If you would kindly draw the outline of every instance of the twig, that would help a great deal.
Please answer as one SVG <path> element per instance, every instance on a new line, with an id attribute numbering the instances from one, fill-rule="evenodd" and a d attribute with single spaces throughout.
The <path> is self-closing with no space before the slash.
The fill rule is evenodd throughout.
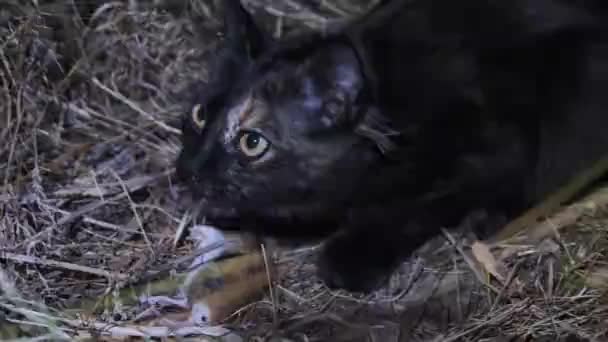
<path id="1" fill-rule="evenodd" d="M 129 276 L 121 273 L 115 273 L 95 268 L 49 259 L 43 259 L 38 257 L 23 255 L 7 252 L 0 252 L 0 259 L 10 260 L 15 262 L 42 265 L 50 267 L 56 267 L 79 272 L 91 274 L 114 280 L 127 280 Z"/>
<path id="2" fill-rule="evenodd" d="M 141 231 L 148 248 L 153 255 L 157 255 L 156 254 L 153 248 L 150 240 L 143 226 L 143 222 L 139 214 L 135 205 L 130 196 L 129 191 L 125 183 L 113 169 L 110 169 L 111 173 L 117 180 L 120 184 L 126 196 L 135 218 L 138 225 Z"/>
<path id="3" fill-rule="evenodd" d="M 99 81 L 96 77 L 92 79 L 93 84 L 100 88 L 109 94 L 116 99 L 122 102 L 142 116 L 155 123 L 155 124 L 169 132 L 173 133 L 177 135 L 181 135 L 181 130 L 172 127 L 163 122 L 158 120 L 135 104 L 135 103 L 127 98 L 123 95 L 117 92 L 110 89 Z"/>
<path id="4" fill-rule="evenodd" d="M 490 319 L 475 326 L 449 337 L 442 340 L 444 342 L 450 342 L 460 340 L 465 336 L 486 326 L 495 325 L 499 323 L 510 315 L 523 310 L 528 306 L 528 299 L 526 298 L 512 308 L 501 313 L 495 315 Z"/>
<path id="5" fill-rule="evenodd" d="M 273 308 L 273 324 L 276 326 L 278 323 L 278 315 L 276 298 L 274 294 L 272 281 L 271 277 L 270 272 L 271 271 L 269 267 L 268 259 L 266 251 L 264 244 L 261 244 L 261 249 L 265 265 L 266 271 L 271 300 Z"/>
<path id="6" fill-rule="evenodd" d="M 18 246 L 19 247 L 31 240 L 35 240 L 46 234 L 50 232 L 54 229 L 62 225 L 70 222 L 77 219 L 85 214 L 101 207 L 109 202 L 115 201 L 126 197 L 126 193 L 123 192 L 111 198 L 104 201 L 99 200 L 83 206 L 75 212 L 60 219 L 56 222 L 43 229 L 39 232 L 30 238 L 21 242 Z"/>

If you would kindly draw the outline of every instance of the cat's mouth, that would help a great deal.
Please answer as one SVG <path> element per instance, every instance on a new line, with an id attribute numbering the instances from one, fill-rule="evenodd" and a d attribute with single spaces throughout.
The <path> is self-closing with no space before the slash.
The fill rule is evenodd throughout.
<path id="1" fill-rule="evenodd" d="M 262 207 L 249 207 L 239 208 L 233 204 L 212 202 L 205 199 L 199 199 L 189 207 L 195 221 L 212 225 L 220 230 L 249 232 L 278 238 L 300 240 L 315 240 L 322 239 L 336 232 L 340 227 L 339 215 L 331 214 L 323 208 L 319 208 L 314 205 L 286 205 Z"/>
<path id="2" fill-rule="evenodd" d="M 316 240 L 325 238 L 338 230 L 343 219 L 345 208 L 332 207 L 325 201 L 312 201 L 269 203 L 262 203 L 254 199 L 240 197 L 236 199 L 229 195 L 224 188 L 205 186 L 189 182 L 180 193 L 180 205 L 188 211 L 196 224 L 209 224 L 221 230 L 246 232 L 289 240 Z M 204 192 L 200 191 L 205 188 L 210 191 Z"/>

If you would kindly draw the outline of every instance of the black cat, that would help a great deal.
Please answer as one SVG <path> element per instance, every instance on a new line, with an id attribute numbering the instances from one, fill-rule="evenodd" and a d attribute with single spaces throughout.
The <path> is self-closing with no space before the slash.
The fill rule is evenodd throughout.
<path id="1" fill-rule="evenodd" d="M 319 274 L 329 286 L 367 292 L 381 285 L 399 263 L 443 227 L 454 226 L 474 211 L 486 212 L 488 223 L 509 220 L 567 181 L 574 174 L 608 152 L 608 115 L 608 18 L 602 1 L 519 0 L 499 1 L 477 0 L 438 0 L 384 1 L 374 10 L 341 29 L 322 35 L 316 33 L 278 43 L 266 37 L 236 0 L 225 1 L 226 27 L 225 45 L 211 69 L 215 78 L 199 89 L 193 109 L 183 122 L 183 149 L 177 163 L 178 175 L 190 185 L 204 216 L 221 229 L 247 231 L 295 241 L 330 237 L 320 255 Z"/>

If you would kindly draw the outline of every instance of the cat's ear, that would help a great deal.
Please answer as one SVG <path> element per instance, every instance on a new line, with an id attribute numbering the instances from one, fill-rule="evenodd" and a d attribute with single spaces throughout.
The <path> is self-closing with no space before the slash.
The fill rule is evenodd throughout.
<path id="1" fill-rule="evenodd" d="M 327 76 L 337 90 L 343 92 L 352 100 L 354 100 L 363 86 L 363 75 L 360 63 L 353 49 L 345 47 L 337 47 L 333 49 L 330 49 L 329 54 L 331 62 L 327 71 Z"/>
<path id="2" fill-rule="evenodd" d="M 235 79 L 239 77 L 252 61 L 265 51 L 270 49 L 277 43 L 257 25 L 250 14 L 243 6 L 239 0 L 223 0 L 221 8 L 223 20 L 223 37 L 218 50 L 213 52 L 213 56 L 208 62 L 207 68 L 210 72 L 208 81 L 195 81 L 190 87 L 188 103 L 200 106 L 201 110 L 209 110 L 209 105 L 213 102 L 219 102 L 230 89 Z"/>
<path id="3" fill-rule="evenodd" d="M 271 36 L 258 27 L 250 14 L 244 7 L 239 0 L 224 0 L 223 4 L 225 40 L 226 48 L 237 54 L 241 57 L 247 57 L 253 59 L 257 58 L 262 52 L 268 49 L 275 43 Z"/>
<path id="4" fill-rule="evenodd" d="M 316 83 L 318 92 L 323 99 L 323 113 L 326 118 L 337 124 L 351 121 L 354 117 L 354 110 L 353 106 L 364 87 L 364 78 L 362 66 L 354 50 L 347 45 L 337 44 L 320 51 L 310 62 L 308 69 Z"/>
<path id="5" fill-rule="evenodd" d="M 239 0 L 224 0 L 222 8 L 224 27 L 224 34 L 220 49 L 216 52 L 209 68 L 212 72 L 212 78 L 217 80 L 221 79 L 226 80 L 231 80 L 236 78 L 240 75 L 244 68 L 264 52 L 270 49 L 276 43 L 271 36 L 265 33 L 261 28 L 257 26 L 251 15 L 243 6 Z"/>

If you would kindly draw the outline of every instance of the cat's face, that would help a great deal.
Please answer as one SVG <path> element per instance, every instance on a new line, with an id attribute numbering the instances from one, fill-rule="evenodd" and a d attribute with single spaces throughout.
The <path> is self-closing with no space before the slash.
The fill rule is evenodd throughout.
<path id="1" fill-rule="evenodd" d="M 213 80 L 201 89 L 197 100 L 183 122 L 183 147 L 177 162 L 177 174 L 189 187 L 200 212 L 212 224 L 224 229 L 251 230 L 280 237 L 321 237 L 335 231 L 355 193 L 361 193 L 359 185 L 362 180 L 373 176 L 368 169 L 380 155 L 377 145 L 382 145 L 383 134 L 378 130 L 376 117 L 366 123 L 371 106 L 364 100 L 365 82 L 360 62 L 354 50 L 347 44 L 325 44 L 321 40 L 274 50 L 279 44 L 266 39 L 243 8 L 237 0 L 225 2 L 227 31 L 224 48 L 211 69 Z M 269 59 L 263 53 L 270 50 L 283 52 Z"/>
<path id="2" fill-rule="evenodd" d="M 196 199 L 201 199 L 201 211 L 213 223 L 214 219 L 220 224 L 229 218 L 233 224 L 242 224 L 245 230 L 256 223 L 278 225 L 297 221 L 301 223 L 327 222 L 339 216 L 342 208 L 356 189 L 357 181 L 367 173 L 368 166 L 377 155 L 371 142 L 356 132 L 352 123 L 358 109 L 356 102 L 363 85 L 363 80 L 356 55 L 348 46 L 338 46 L 317 51 L 304 58 L 274 63 L 263 71 L 244 72 L 247 82 L 239 82 L 227 92 L 205 99 L 194 105 L 183 124 L 183 148 L 177 164 L 178 173 L 189 185 Z"/>

